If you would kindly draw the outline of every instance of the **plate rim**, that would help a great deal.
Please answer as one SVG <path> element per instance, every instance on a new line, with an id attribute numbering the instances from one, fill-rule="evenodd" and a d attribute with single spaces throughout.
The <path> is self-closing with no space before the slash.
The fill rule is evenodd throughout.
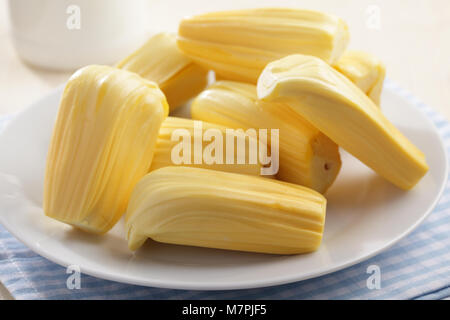
<path id="1" fill-rule="evenodd" d="M 263 288 L 298 282 L 322 276 L 333 273 L 358 264 L 371 258 L 387 250 L 414 231 L 429 216 L 440 200 L 446 188 L 449 172 L 449 156 L 447 153 L 444 141 L 436 125 L 422 109 L 417 107 L 418 104 L 413 102 L 402 95 L 391 87 L 386 87 L 385 90 L 389 91 L 393 94 L 401 98 L 418 111 L 431 127 L 438 138 L 440 148 L 444 157 L 444 177 L 439 190 L 423 215 L 413 224 L 409 226 L 406 230 L 396 237 L 392 239 L 378 249 L 330 268 L 324 267 L 319 270 L 314 270 L 302 275 L 296 276 L 288 275 L 259 280 L 257 283 L 256 280 L 227 283 L 216 283 L 212 282 L 204 283 L 199 283 L 188 281 L 184 281 L 180 283 L 180 280 L 172 281 L 173 280 L 139 279 L 130 275 L 112 274 L 108 272 L 103 272 L 94 267 L 92 268 L 80 266 L 82 273 L 96 278 L 128 284 L 148 287 L 183 290 L 199 290 L 203 291 L 234 290 Z M 70 263 L 52 254 L 33 242 L 21 237 L 17 229 L 9 225 L 8 221 L 0 213 L 0 222 L 5 228 L 9 232 L 18 240 L 34 252 L 47 259 L 63 267 L 69 267 Z M 12 117 L 3 128 L 0 134 L 0 139 L 4 134 L 22 115 L 39 106 L 41 101 L 61 92 L 65 84 L 61 84 L 25 108 L 16 113 Z"/>

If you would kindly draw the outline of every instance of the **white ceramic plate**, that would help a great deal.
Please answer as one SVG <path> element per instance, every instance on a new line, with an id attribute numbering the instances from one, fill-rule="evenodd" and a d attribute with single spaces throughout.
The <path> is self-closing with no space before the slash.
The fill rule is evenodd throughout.
<path id="1" fill-rule="evenodd" d="M 208 290 L 250 288 L 281 284 L 319 276 L 357 263 L 374 255 L 387 248 L 405 236 L 421 223 L 434 207 L 442 192 L 447 175 L 447 162 L 442 142 L 433 124 L 418 110 L 392 91 L 386 90 L 383 99 L 383 108 L 388 118 L 416 144 L 425 152 L 431 170 L 411 192 L 401 191 L 385 181 L 348 154 L 343 152 L 343 168 L 337 181 L 327 195 L 328 207 L 323 244 L 318 251 L 311 254 L 291 256 L 279 256 L 236 252 L 161 244 L 149 240 L 143 248 L 134 254 L 127 249 L 122 222 L 105 236 L 89 235 L 46 217 L 43 213 L 41 206 L 44 167 L 47 149 L 62 89 L 59 89 L 37 102 L 13 119 L 0 137 L 0 222 L 17 238 L 37 253 L 61 265 L 78 264 L 83 273 L 103 278 L 122 282 L 149 286 L 184 289 L 204 289 Z"/>

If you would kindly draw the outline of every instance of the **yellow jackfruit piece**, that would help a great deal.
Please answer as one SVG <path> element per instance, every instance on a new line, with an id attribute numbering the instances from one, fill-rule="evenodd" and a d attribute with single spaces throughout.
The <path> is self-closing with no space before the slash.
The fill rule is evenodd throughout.
<path id="1" fill-rule="evenodd" d="M 118 63 L 116 67 L 136 73 L 142 77 L 152 81 L 156 82 L 164 93 L 170 106 L 171 111 L 187 102 L 190 99 L 194 97 L 206 87 L 208 80 L 207 75 L 208 71 L 196 64 L 179 50 L 176 43 L 176 35 L 168 33 L 159 33 L 148 40 L 144 45 L 122 61 Z"/>
<path id="2" fill-rule="evenodd" d="M 159 133 L 155 152 L 150 170 L 153 171 L 162 167 L 178 165 L 186 166 L 201 167 L 208 169 L 254 175 L 261 175 L 263 166 L 259 161 L 258 142 L 256 138 L 241 132 L 235 131 L 228 135 L 233 138 L 233 152 L 227 154 L 227 145 L 230 141 L 227 142 L 227 128 L 219 125 L 197 120 L 172 117 L 168 117 L 162 124 Z M 238 150 L 239 141 L 244 141 L 244 146 L 243 150 Z"/>
<path id="3" fill-rule="evenodd" d="M 383 114 L 370 98 L 361 91 L 354 83 L 320 59 L 311 56 L 299 55 L 291 55 L 267 65 L 258 81 L 257 90 L 258 98 L 268 101 L 286 103 L 296 112 L 341 146 L 390 182 L 403 189 L 411 189 L 426 173 L 428 169 L 424 154 L 399 131 Z"/>
<path id="4" fill-rule="evenodd" d="M 125 226 L 129 248 L 135 251 L 149 238 L 160 242 L 223 249 L 278 254 L 293 254 L 310 252 L 316 250 L 321 242 L 325 222 L 326 200 L 322 195 L 308 188 L 271 179 L 246 175 L 189 167 L 165 167 L 152 172 L 145 176 L 136 186 L 131 197 L 125 218 Z"/>
<path id="5" fill-rule="evenodd" d="M 349 41 L 349 34 L 347 25 L 342 19 L 325 13 L 307 10 L 282 8 L 262 8 L 208 13 L 199 15 L 182 20 L 179 26 L 178 46 L 186 54 L 199 64 L 214 71 L 223 79 L 248 82 L 256 84 L 259 75 L 267 63 L 291 54 L 298 53 L 313 55 L 321 58 L 331 64 L 336 62 L 344 51 Z"/>
<path id="6" fill-rule="evenodd" d="M 379 105 L 384 81 L 386 73 L 385 65 L 378 58 L 371 54 L 360 51 L 346 51 L 333 67 L 343 74 L 372 99 L 375 104 Z"/>
<path id="7" fill-rule="evenodd" d="M 255 85 L 244 83 L 228 81 L 218 81 L 203 92 L 193 101 L 191 108 L 191 115 L 193 119 L 198 119 L 233 128 L 241 128 L 245 130 L 250 128 L 261 129 L 279 129 L 279 170 L 276 178 L 289 182 L 303 185 L 323 193 L 331 186 L 340 171 L 341 163 L 338 146 L 321 132 L 292 110 L 287 104 L 264 102 L 257 99 Z M 270 139 L 271 135 L 268 131 L 267 137 L 269 144 L 273 143 Z"/>
<path id="8" fill-rule="evenodd" d="M 169 111 L 165 97 L 156 84 L 140 77 L 136 74 L 106 66 L 91 65 L 80 69 L 69 79 L 63 94 L 47 157 L 44 190 L 43 208 L 46 215 L 90 232 L 103 233 L 112 228 L 125 211 L 132 190 L 139 179 L 147 173 L 150 166 L 160 126 Z"/>

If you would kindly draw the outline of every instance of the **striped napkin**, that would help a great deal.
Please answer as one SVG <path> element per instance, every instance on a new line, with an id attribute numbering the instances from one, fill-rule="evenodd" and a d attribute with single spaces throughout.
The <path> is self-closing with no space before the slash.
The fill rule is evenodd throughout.
<path id="1" fill-rule="evenodd" d="M 226 291 L 194 291 L 150 288 L 124 284 L 100 279 L 86 275 L 81 275 L 81 289 L 68 289 L 66 284 L 69 276 L 64 268 L 34 253 L 17 240 L 0 225 L 0 280 L 16 299 L 445 299 L 450 297 L 450 184 L 448 180 L 443 196 L 435 209 L 421 226 L 390 249 L 366 261 L 348 268 L 322 277 L 286 285 L 257 289 Z M 447 152 L 450 153 L 450 123 L 405 91 L 390 81 L 386 81 L 386 86 L 403 96 L 421 110 L 434 122 L 445 142 Z M 381 272 L 380 289 L 366 284 L 371 275 L 367 273 L 369 267 L 374 265 L 379 267 Z M 4 116 L 0 121 L 0 128 L 8 120 Z"/>

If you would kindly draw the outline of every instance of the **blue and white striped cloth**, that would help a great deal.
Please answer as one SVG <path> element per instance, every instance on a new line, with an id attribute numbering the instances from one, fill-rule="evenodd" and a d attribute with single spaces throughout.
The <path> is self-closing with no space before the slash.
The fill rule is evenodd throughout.
<path id="1" fill-rule="evenodd" d="M 366 261 L 343 270 L 322 277 L 286 285 L 258 289 L 225 291 L 192 291 L 152 288 L 129 285 L 100 279 L 85 275 L 81 276 L 81 289 L 68 290 L 66 284 L 67 278 L 66 269 L 57 265 L 34 253 L 17 240 L 0 225 L 0 280 L 16 299 L 444 299 L 450 297 L 450 184 L 447 180 L 446 189 L 440 202 L 430 216 L 417 230 L 388 250 Z M 445 141 L 447 153 L 450 153 L 450 123 L 408 93 L 388 80 L 385 84 L 413 103 L 420 109 L 435 123 Z M 378 265 L 381 270 L 381 289 L 368 290 L 366 282 L 368 277 L 366 270 L 369 265 Z M 8 120 L 4 117 L 0 119 L 0 125 Z"/>

